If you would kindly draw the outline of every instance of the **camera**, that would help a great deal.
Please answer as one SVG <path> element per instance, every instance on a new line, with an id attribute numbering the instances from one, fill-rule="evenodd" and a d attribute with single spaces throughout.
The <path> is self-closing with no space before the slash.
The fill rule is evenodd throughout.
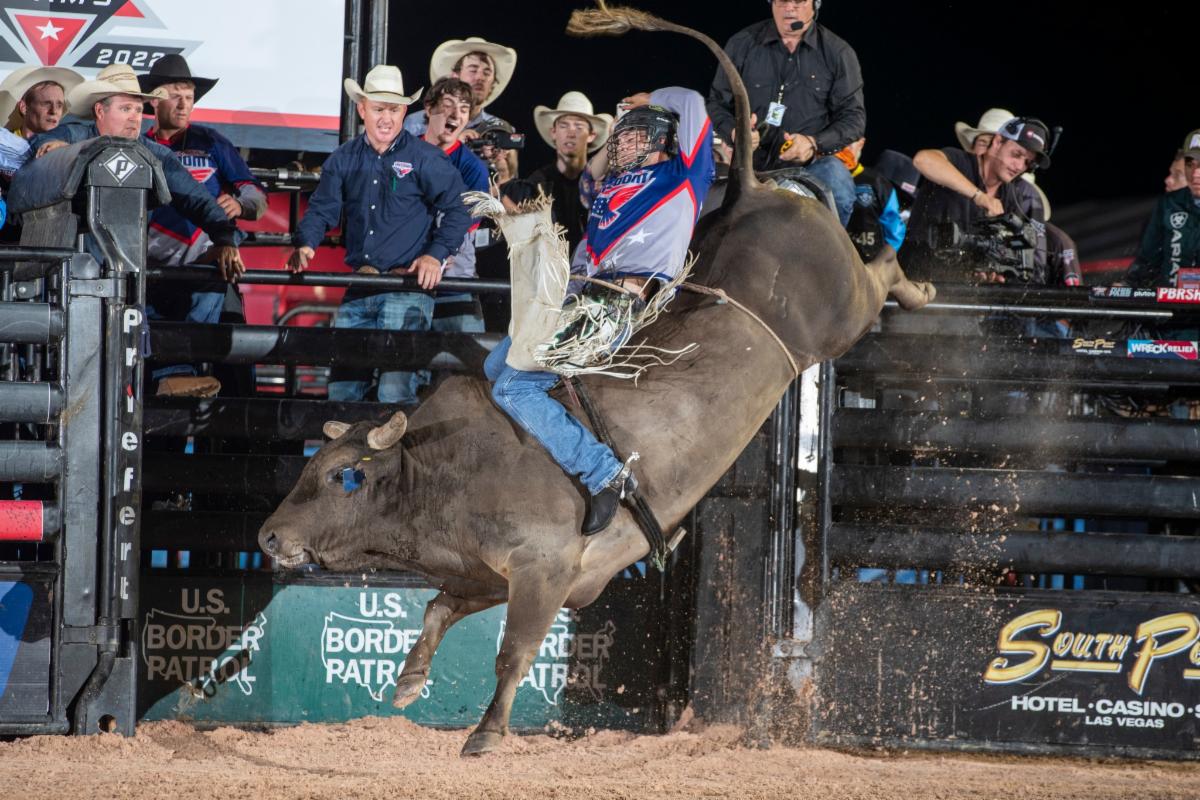
<path id="1" fill-rule="evenodd" d="M 1039 230 L 1035 224 L 1012 213 L 1004 215 L 977 220 L 965 231 L 955 222 L 940 223 L 931 228 L 929 245 L 938 259 L 961 265 L 967 272 L 993 272 L 1004 276 L 1006 280 L 1027 283 L 1033 279 L 1036 266 L 1036 253 L 1039 243 Z"/>
<path id="2" fill-rule="evenodd" d="M 523 150 L 525 142 L 525 135 L 497 125 L 491 125 L 480 129 L 478 137 L 467 142 L 468 147 L 477 155 L 486 147 L 490 146 L 498 150 Z"/>

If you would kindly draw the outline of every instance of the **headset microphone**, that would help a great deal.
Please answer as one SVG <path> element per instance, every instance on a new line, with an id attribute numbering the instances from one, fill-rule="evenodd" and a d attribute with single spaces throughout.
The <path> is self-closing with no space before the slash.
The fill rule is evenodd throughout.
<path id="1" fill-rule="evenodd" d="M 806 23 L 799 21 L 795 21 L 791 23 L 790 29 L 793 31 L 798 31 L 804 28 Z"/>

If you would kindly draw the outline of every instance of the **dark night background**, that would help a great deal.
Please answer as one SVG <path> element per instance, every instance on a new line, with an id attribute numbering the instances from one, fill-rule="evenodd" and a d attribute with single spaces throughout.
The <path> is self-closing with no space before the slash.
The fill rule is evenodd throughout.
<path id="1" fill-rule="evenodd" d="M 1169 161 L 1189 130 L 1200 127 L 1200 75 L 1188 37 L 1195 25 L 1197 2 L 1165 0 L 1115 6 L 1110 10 L 1076 0 L 1012 3 L 934 1 L 901 3 L 876 0 L 825 0 L 819 21 L 854 45 L 863 68 L 868 119 L 866 163 L 881 149 L 890 148 L 911 154 L 921 148 L 954 145 L 953 124 L 960 119 L 974 124 L 984 109 L 998 105 L 1066 129 L 1051 169 L 1038 178 L 1057 208 L 1086 200 L 1144 197 L 1160 192 Z M 674 34 L 636 32 L 619 38 L 573 39 L 563 32 L 571 9 L 590 6 L 585 2 L 508 2 L 391 0 L 389 61 L 401 67 L 407 87 L 427 86 L 430 54 L 442 40 L 478 36 L 518 50 L 514 81 L 490 109 L 530 136 L 521 171 L 533 170 L 553 157 L 532 126 L 532 108 L 538 104 L 554 106 L 563 91 L 584 90 L 599 110 L 611 113 L 618 99 L 631 92 L 676 83 L 706 93 L 717 63 L 699 43 Z M 707 33 L 723 44 L 733 33 L 771 14 L 766 0 L 729 3 L 631 0 L 629 4 Z"/>

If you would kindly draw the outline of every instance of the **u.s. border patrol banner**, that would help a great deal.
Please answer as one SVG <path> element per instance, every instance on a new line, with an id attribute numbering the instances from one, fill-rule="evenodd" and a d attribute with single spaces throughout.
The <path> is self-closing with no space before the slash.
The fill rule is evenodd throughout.
<path id="1" fill-rule="evenodd" d="M 159 575 L 144 575 L 141 596 L 139 711 L 142 718 L 228 723 L 282 723 L 343 721 L 361 716 L 401 714 L 421 724 L 456 727 L 475 725 L 491 700 L 495 685 L 495 661 L 504 633 L 504 605 L 467 617 L 450 630 L 439 648 L 420 698 L 400 712 L 390 702 L 406 659 L 421 633 L 425 606 L 437 591 L 401 581 L 376 580 L 355 585 L 341 578 L 272 577 L 261 573 L 222 577 Z M 650 582 L 617 580 L 596 604 L 580 612 L 560 610 L 516 694 L 511 724 L 517 729 L 537 729 L 549 725 L 641 728 L 653 717 L 656 694 L 654 679 L 661 643 L 651 635 Z"/>
<path id="2" fill-rule="evenodd" d="M 167 53 L 185 56 L 194 75 L 216 78 L 220 81 L 198 104 L 192 121 L 216 125 L 239 146 L 330 151 L 337 146 L 344 46 L 344 3 L 336 0 L 299 4 L 290 0 L 41 0 L 0 0 L 0 80 L 21 65 L 54 66 L 72 68 L 89 80 L 109 64 L 126 63 L 142 74 Z"/>

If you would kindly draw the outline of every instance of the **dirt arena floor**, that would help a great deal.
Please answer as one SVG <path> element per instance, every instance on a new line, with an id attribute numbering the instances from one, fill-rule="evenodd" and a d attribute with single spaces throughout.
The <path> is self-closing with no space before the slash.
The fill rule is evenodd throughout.
<path id="1" fill-rule="evenodd" d="M 1200 798 L 1200 764 L 1101 762 L 1063 759 L 936 755 L 912 753 L 848 753 L 800 748 L 745 749 L 736 729 L 715 727 L 652 737 L 606 731 L 571 740 L 542 735 L 509 737 L 501 753 L 468 761 L 457 756 L 466 732 L 426 730 L 400 718 L 369 718 L 345 724 L 306 725 L 261 733 L 225 728 L 203 733 L 179 722 L 146 723 L 132 740 L 113 735 L 84 738 L 40 737 L 0 743 L 0 785 L 5 798 L 189 798 L 264 798 L 271 800 L 314 798 L 460 799 L 570 798 L 777 798 L 835 800 L 897 798 L 901 800 L 995 798 L 1004 800 L 1074 798 L 1082 800 Z"/>

